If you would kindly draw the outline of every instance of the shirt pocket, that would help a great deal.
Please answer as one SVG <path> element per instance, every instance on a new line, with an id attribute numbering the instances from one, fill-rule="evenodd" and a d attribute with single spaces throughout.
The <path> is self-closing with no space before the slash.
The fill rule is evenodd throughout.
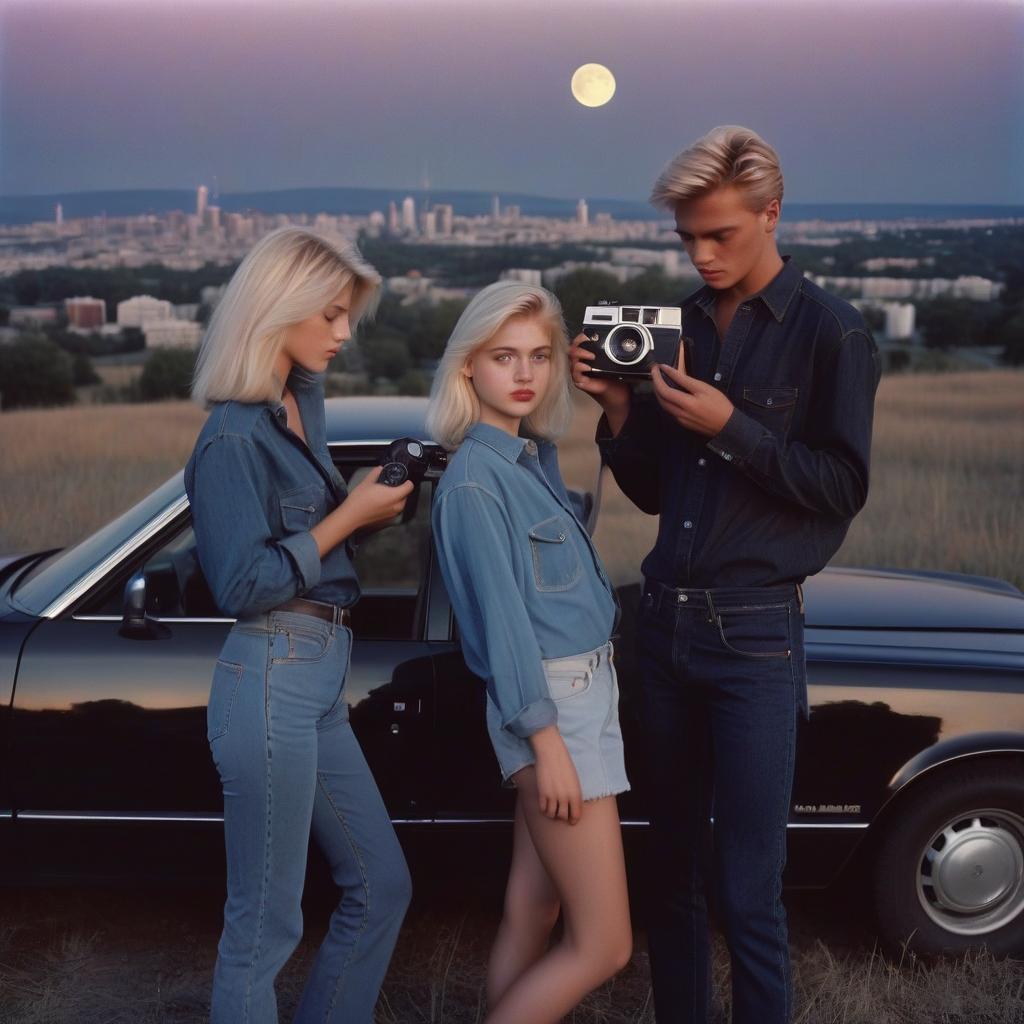
<path id="1" fill-rule="evenodd" d="M 528 529 L 536 588 L 540 591 L 559 591 L 568 589 L 577 583 L 582 573 L 582 565 L 571 532 L 571 524 L 565 516 L 558 515 L 541 521 Z"/>
<path id="2" fill-rule="evenodd" d="M 291 533 L 307 531 L 323 517 L 325 490 L 322 484 L 308 484 L 280 495 L 280 504 L 282 524 L 286 532 Z"/>
<path id="3" fill-rule="evenodd" d="M 795 410 L 798 396 L 798 388 L 794 386 L 783 386 L 752 386 L 743 388 L 743 407 L 745 412 L 760 422 L 774 433 L 784 436 L 788 430 Z"/>

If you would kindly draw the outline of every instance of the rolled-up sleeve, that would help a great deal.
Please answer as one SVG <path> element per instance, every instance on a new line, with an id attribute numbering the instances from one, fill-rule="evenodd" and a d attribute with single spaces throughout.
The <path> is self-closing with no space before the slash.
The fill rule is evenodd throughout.
<path id="1" fill-rule="evenodd" d="M 807 420 L 815 426 L 813 439 L 787 442 L 740 409 L 735 409 L 722 430 L 708 442 L 708 447 L 767 491 L 810 510 L 844 519 L 853 517 L 863 506 L 867 499 L 874 401 L 881 371 L 877 349 L 871 337 L 860 329 L 843 335 L 815 385 L 815 399 Z"/>
<path id="2" fill-rule="evenodd" d="M 320 580 L 321 560 L 316 542 L 309 531 L 297 532 L 275 539 L 256 482 L 258 477 L 257 454 L 250 440 L 237 435 L 223 434 L 213 438 L 195 455 L 193 492 L 190 496 L 199 561 L 216 603 L 225 614 L 234 616 L 267 610 L 314 587 Z"/>
<path id="3" fill-rule="evenodd" d="M 464 656 L 470 669 L 485 680 L 489 693 L 499 711 L 503 727 L 522 739 L 557 721 L 557 710 L 549 694 L 542 664 L 542 654 L 517 582 L 512 561 L 513 539 L 501 504 L 491 492 L 475 484 L 461 483 L 438 498 L 433 511 L 433 530 L 441 570 L 459 627 Z"/>

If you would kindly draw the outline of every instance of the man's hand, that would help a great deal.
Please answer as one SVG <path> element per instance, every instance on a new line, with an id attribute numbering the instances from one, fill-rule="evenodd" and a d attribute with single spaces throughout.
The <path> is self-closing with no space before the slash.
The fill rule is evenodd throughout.
<path id="1" fill-rule="evenodd" d="M 569 351 L 571 377 L 574 384 L 578 389 L 588 394 L 601 406 L 607 417 L 611 436 L 617 435 L 628 416 L 631 403 L 631 390 L 628 384 L 613 379 L 593 376 L 587 372 L 590 362 L 595 359 L 595 354 L 581 345 L 588 339 L 581 333 L 574 338 Z"/>
<path id="2" fill-rule="evenodd" d="M 684 349 L 681 342 L 676 369 L 662 363 L 652 368 L 652 381 L 656 398 L 663 410 L 685 428 L 708 437 L 713 437 L 719 433 L 732 414 L 734 407 L 731 401 L 715 387 L 688 375 L 684 355 Z"/>

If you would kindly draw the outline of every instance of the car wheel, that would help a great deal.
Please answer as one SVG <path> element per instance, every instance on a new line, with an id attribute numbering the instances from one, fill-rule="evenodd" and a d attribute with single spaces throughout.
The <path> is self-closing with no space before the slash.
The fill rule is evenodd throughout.
<path id="1" fill-rule="evenodd" d="M 874 865 L 875 908 L 882 936 L 892 947 L 905 944 L 918 953 L 956 952 L 984 946 L 997 955 L 1024 951 L 1024 781 L 1019 768 L 990 764 L 939 773 L 912 789 L 895 809 L 878 849 Z"/>

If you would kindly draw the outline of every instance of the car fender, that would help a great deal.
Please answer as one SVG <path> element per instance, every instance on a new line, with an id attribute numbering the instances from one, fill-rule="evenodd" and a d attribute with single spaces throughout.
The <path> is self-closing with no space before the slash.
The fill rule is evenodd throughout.
<path id="1" fill-rule="evenodd" d="M 911 784 L 941 768 L 970 759 L 993 756 L 1024 756 L 1024 733 L 1007 731 L 1003 732 L 982 732 L 952 737 L 927 748 L 910 759 L 895 773 L 888 786 L 889 795 L 876 816 L 877 821 Z"/>

